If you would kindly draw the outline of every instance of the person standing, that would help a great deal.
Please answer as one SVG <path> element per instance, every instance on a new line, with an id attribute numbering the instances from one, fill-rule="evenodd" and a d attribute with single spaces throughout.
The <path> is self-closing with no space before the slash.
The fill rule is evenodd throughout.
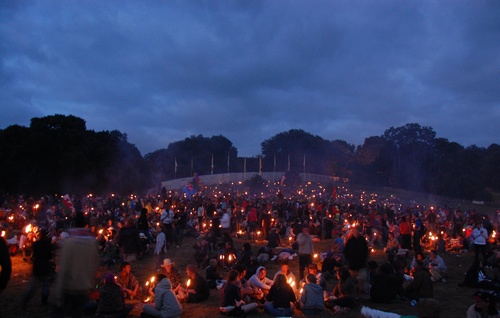
<path id="1" fill-rule="evenodd" d="M 150 230 L 149 229 L 149 222 L 147 216 L 148 211 L 146 208 L 142 208 L 141 211 L 140 216 L 138 219 L 138 226 L 139 232 L 144 234 L 148 239 L 151 244 L 155 241 L 151 234 Z"/>
<path id="2" fill-rule="evenodd" d="M 165 207 L 163 211 L 160 216 L 160 221 L 162 222 L 165 233 L 167 244 L 170 245 L 173 243 L 174 228 L 173 227 L 174 216 L 174 212 L 170 206 L 169 208 L 165 202 Z"/>
<path id="3" fill-rule="evenodd" d="M 347 261 L 349 270 L 353 278 L 356 278 L 358 285 L 358 289 L 360 293 L 359 297 L 369 297 L 369 289 L 367 265 L 369 251 L 368 248 L 368 244 L 365 238 L 357 227 L 352 228 L 352 236 L 347 240 L 344 251 L 344 256 Z"/>
<path id="4" fill-rule="evenodd" d="M 413 244 L 414 252 L 417 253 L 422 252 L 422 248 L 420 242 L 424 233 L 424 225 L 422 220 L 420 216 L 420 213 L 416 212 L 415 215 L 416 219 L 415 220 L 415 227 L 413 231 Z"/>
<path id="5" fill-rule="evenodd" d="M 76 318 L 82 317 L 83 308 L 87 301 L 91 289 L 95 287 L 95 278 L 99 263 L 99 259 L 97 241 L 92 233 L 86 226 L 85 218 L 82 212 L 77 212 L 75 218 L 75 228 L 69 230 L 70 237 L 65 240 L 62 246 L 59 262 L 59 268 L 54 289 L 55 293 L 56 308 L 54 314 L 55 317 L 65 317 L 65 314 L 70 313 L 70 316 Z"/>
<path id="6" fill-rule="evenodd" d="M 2 292 L 6 287 L 11 275 L 12 269 L 12 265 L 10 256 L 6 242 L 4 238 L 0 236 L 0 264 L 1 268 L 0 277 L 0 295 Z"/>
<path id="7" fill-rule="evenodd" d="M 399 230 L 401 238 L 401 248 L 403 249 L 410 250 L 411 248 L 411 229 L 410 224 L 407 219 L 406 216 L 403 216 L 399 225 Z"/>
<path id="8" fill-rule="evenodd" d="M 22 310 L 25 310 L 27 305 L 39 287 L 42 286 L 41 301 L 42 306 L 48 305 L 47 304 L 50 288 L 50 281 L 52 280 L 55 269 L 54 257 L 55 255 L 55 247 L 51 242 L 51 240 L 48 236 L 48 232 L 44 229 L 38 233 L 39 239 L 33 243 L 33 276 L 27 289 L 23 296 L 21 303 Z"/>
<path id="9" fill-rule="evenodd" d="M 116 243 L 120 246 L 120 248 L 122 255 L 122 260 L 126 262 L 132 262 L 136 260 L 139 254 L 140 249 L 139 230 L 135 226 L 135 219 L 133 216 L 129 216 L 126 221 L 125 226 L 120 229 L 115 238 Z"/>
<path id="10" fill-rule="evenodd" d="M 479 221 L 477 222 L 476 223 L 476 227 L 472 230 L 471 235 L 472 240 L 473 240 L 475 255 L 475 261 L 479 260 L 479 256 L 480 252 L 483 258 L 483 265 L 486 264 L 487 258 L 486 254 L 487 250 L 487 246 L 488 234 L 487 230 L 483 227 L 481 222 Z"/>
<path id="11" fill-rule="evenodd" d="M 298 248 L 299 266 L 299 270 L 300 280 L 304 279 L 305 270 L 308 265 L 312 263 L 314 249 L 312 240 L 312 236 L 309 233 L 309 227 L 305 225 L 301 228 L 301 233 L 298 234 L 297 239 Z"/>
<path id="12" fill-rule="evenodd" d="M 156 239 L 156 243 L 154 253 L 155 254 L 157 258 L 156 267 L 160 268 L 163 263 L 163 260 L 166 258 L 167 254 L 167 245 L 165 233 L 164 233 L 162 224 L 161 226 L 160 224 L 157 228 L 159 234 L 157 235 Z"/>

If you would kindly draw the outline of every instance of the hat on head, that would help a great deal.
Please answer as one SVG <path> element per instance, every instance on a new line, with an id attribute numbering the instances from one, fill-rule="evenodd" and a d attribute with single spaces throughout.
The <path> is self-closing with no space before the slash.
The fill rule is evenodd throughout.
<path id="1" fill-rule="evenodd" d="M 477 300 L 481 300 L 487 302 L 488 302 L 492 301 L 494 296 L 493 293 L 487 292 L 488 291 L 483 291 L 479 290 L 481 291 L 476 291 L 473 296 L 474 299 Z"/>
<path id="2" fill-rule="evenodd" d="M 163 264 L 161 266 L 163 267 L 169 265 L 174 265 L 174 263 L 170 260 L 172 259 L 167 258 L 163 260 Z"/>

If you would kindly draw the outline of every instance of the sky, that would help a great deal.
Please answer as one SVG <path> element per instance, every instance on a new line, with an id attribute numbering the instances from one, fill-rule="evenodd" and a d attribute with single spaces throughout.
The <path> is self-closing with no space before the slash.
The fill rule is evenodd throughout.
<path id="1" fill-rule="evenodd" d="M 262 142 L 290 129 L 300 129 L 328 140 L 343 140 L 356 146 L 363 144 L 365 138 L 382 135 L 386 129 L 413 123 L 432 127 L 438 137 L 467 146 L 474 145 L 485 147 L 500 141 L 500 1 L 445 1 L 297 0 L 128 1 L 96 0 L 24 1 L 0 1 L 0 130 L 14 124 L 29 127 L 31 118 L 59 114 L 76 116 L 85 120 L 88 128 L 96 131 L 117 130 L 127 134 L 129 142 L 136 145 L 143 155 L 167 147 L 171 143 L 195 135 L 227 137 L 237 149 L 239 157 L 260 155 Z"/>

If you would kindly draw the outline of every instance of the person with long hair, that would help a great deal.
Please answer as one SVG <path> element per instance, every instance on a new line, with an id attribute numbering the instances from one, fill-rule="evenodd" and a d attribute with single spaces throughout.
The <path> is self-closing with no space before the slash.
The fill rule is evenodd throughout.
<path id="1" fill-rule="evenodd" d="M 241 274 L 236 270 L 230 270 L 227 275 L 227 283 L 223 289 L 221 300 L 220 310 L 223 314 L 231 316 L 241 316 L 251 311 L 255 311 L 259 305 L 256 303 L 252 303 L 246 304 L 241 295 L 239 278 Z"/>
<path id="2" fill-rule="evenodd" d="M 353 308 L 357 306 L 357 302 L 356 300 L 357 296 L 356 289 L 357 286 L 348 268 L 346 267 L 342 267 L 337 270 L 337 275 L 338 283 L 334 288 L 332 292 L 333 299 L 327 301 L 325 305 L 330 308 L 332 308 L 336 306 Z"/>
<path id="3" fill-rule="evenodd" d="M 267 301 L 264 305 L 265 310 L 271 315 L 276 317 L 293 316 L 294 308 L 293 303 L 296 302 L 296 297 L 291 286 L 287 282 L 285 275 L 281 274 L 278 274 L 274 283 L 271 287 L 267 296 Z"/>

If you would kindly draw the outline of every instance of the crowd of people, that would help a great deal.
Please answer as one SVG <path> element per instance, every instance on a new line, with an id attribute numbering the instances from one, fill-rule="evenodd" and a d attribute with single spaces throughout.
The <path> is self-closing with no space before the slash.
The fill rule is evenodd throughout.
<path id="1" fill-rule="evenodd" d="M 500 214 L 483 215 L 473 210 L 463 211 L 447 207 L 433 208 L 399 202 L 395 197 L 382 198 L 374 194 L 350 191 L 343 187 L 336 187 L 332 195 L 320 185 L 284 191 L 278 190 L 259 196 L 219 190 L 215 194 L 201 191 L 191 198 L 163 189 L 160 194 L 141 198 L 134 195 L 123 198 L 113 195 L 104 198 L 88 195 L 83 198 L 44 196 L 38 200 L 16 196 L 2 197 L 0 216 L 2 264 L 0 290 L 4 290 L 10 275 L 10 256 L 20 250 L 24 261 L 33 264 L 33 276 L 20 304 L 25 310 L 36 290 L 42 288 L 42 305 L 47 306 L 51 284 L 54 291 L 55 316 L 62 317 L 67 314 L 77 317 L 84 312 L 96 313 L 97 317 L 126 317 L 133 308 L 129 300 L 149 301 L 141 313 L 141 317 L 181 317 L 184 303 L 205 302 L 210 296 L 210 289 L 217 289 L 220 296 L 219 312 L 224 315 L 237 316 L 264 311 L 273 316 L 292 316 L 296 309 L 307 315 L 319 314 L 326 310 L 340 312 L 358 307 L 363 300 L 386 303 L 397 301 L 412 303 L 434 298 L 433 285 L 447 282 L 447 267 L 440 253 L 462 253 L 473 249 L 475 262 L 463 284 L 493 291 L 500 285 L 500 253 L 496 248 Z M 181 272 L 169 256 L 173 249 L 185 248 L 185 237 L 196 237 L 191 260 L 184 270 L 187 281 L 181 281 Z M 157 273 L 146 286 L 141 285 L 134 274 L 134 264 L 148 253 L 153 253 Z M 474 296 L 476 301 L 467 314 L 467 318 L 487 311 L 491 318 L 496 309 L 494 293 L 483 292 Z M 387 262 L 379 264 L 368 259 L 372 248 L 383 249 L 387 254 Z M 331 248 L 326 251 L 315 251 L 313 241 L 332 240 Z M 268 274 L 267 262 L 278 262 L 279 271 Z M 298 258 L 298 273 L 292 273 L 289 264 Z M 251 242 L 268 242 L 256 252 Z M 241 249 L 235 248 L 235 237 L 245 242 Z M 428 317 L 439 317 L 440 309 L 436 308 Z M 411 253 L 415 257 L 408 262 Z"/>

